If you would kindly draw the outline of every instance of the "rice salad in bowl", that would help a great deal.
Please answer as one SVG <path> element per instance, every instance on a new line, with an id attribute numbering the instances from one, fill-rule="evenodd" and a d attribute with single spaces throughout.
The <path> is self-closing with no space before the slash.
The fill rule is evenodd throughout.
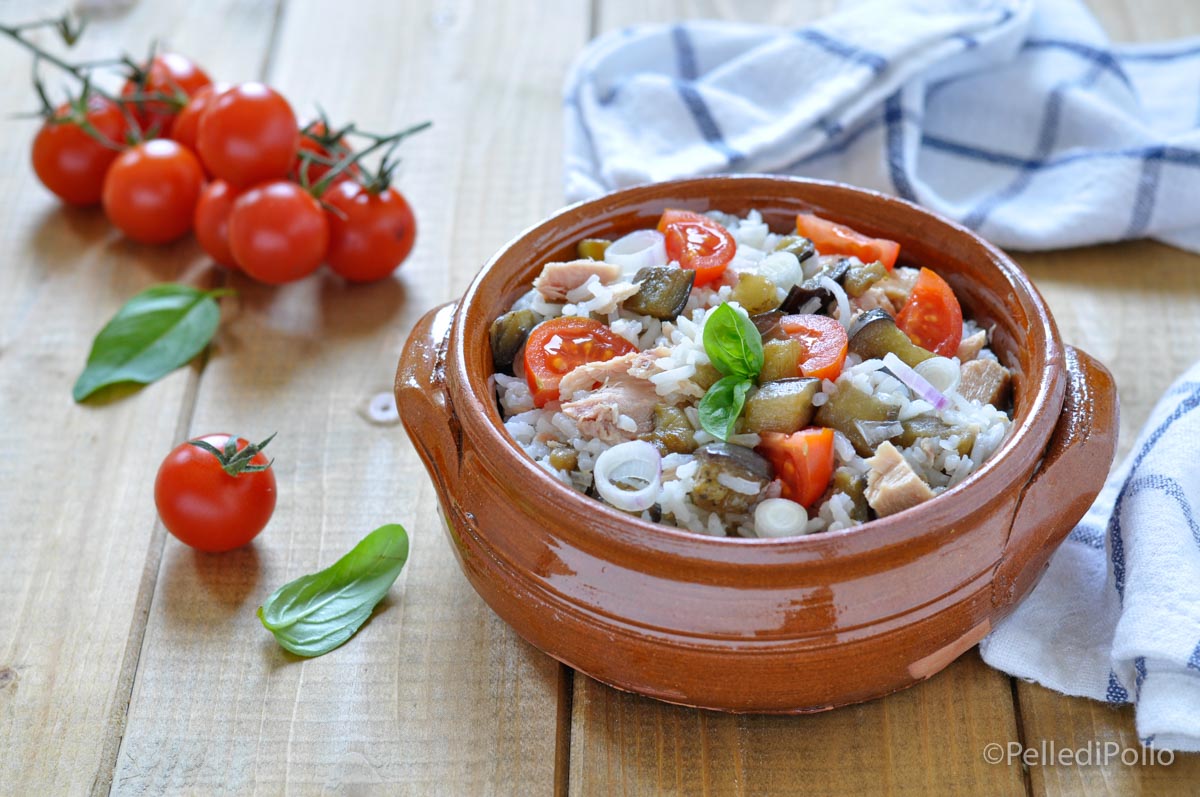
<path id="1" fill-rule="evenodd" d="M 641 518 L 712 536 L 785 537 L 849 528 L 916 506 L 959 484 L 1000 448 L 1011 427 L 1011 375 L 989 348 L 989 332 L 964 317 L 952 289 L 933 270 L 896 265 L 900 247 L 810 214 L 798 214 L 795 231 L 773 233 L 756 210 L 743 217 L 666 209 L 656 228 L 637 230 L 614 241 L 588 238 L 579 242 L 575 261 L 545 263 L 533 286 L 490 326 L 494 384 L 506 431 L 549 474 L 576 490 Z"/>

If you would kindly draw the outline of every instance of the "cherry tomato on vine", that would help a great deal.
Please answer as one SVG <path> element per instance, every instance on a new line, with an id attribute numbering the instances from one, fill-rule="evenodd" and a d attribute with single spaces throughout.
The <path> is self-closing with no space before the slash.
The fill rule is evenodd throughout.
<path id="1" fill-rule="evenodd" d="M 173 123 L 169 137 L 196 152 L 199 121 L 202 114 L 211 104 L 214 98 L 230 88 L 231 84 L 223 82 L 217 82 L 206 86 L 202 87 L 192 94 L 186 106 L 180 110 Z"/>
<path id="2" fill-rule="evenodd" d="M 274 511 L 277 493 L 275 476 L 268 459 L 261 450 L 269 440 L 252 447 L 247 440 L 224 434 L 212 434 L 183 443 L 171 451 L 160 465 L 154 485 L 155 504 L 165 527 L 182 542 L 201 551 L 224 552 L 247 544 L 265 527 Z"/>
<path id="3" fill-rule="evenodd" d="M 140 80 L 128 79 L 120 91 L 123 98 L 151 95 L 164 95 L 174 98 L 180 95 L 190 98 L 200 89 L 211 84 L 211 79 L 195 62 L 183 55 L 168 52 L 155 55 Z M 165 100 L 131 99 L 129 107 L 145 136 L 167 137 L 171 135 L 173 123 L 180 110 L 176 102 Z"/>
<path id="4" fill-rule="evenodd" d="M 293 166 L 298 149 L 300 136 L 296 118 L 290 105 L 280 94 L 264 84 L 251 82 L 238 84 L 216 96 L 200 117 L 197 134 L 197 150 L 206 169 L 214 177 L 226 180 L 237 187 L 246 187 L 264 181 L 285 178 Z"/>
<path id="5" fill-rule="evenodd" d="M 167 243 L 184 235 L 191 229 L 196 205 L 204 183 L 204 174 L 199 162 L 189 150 L 171 139 L 155 139 L 139 144 L 120 154 L 109 169 L 104 182 L 102 199 L 105 212 L 110 221 L 132 240 L 147 244 Z"/>
<path id="6" fill-rule="evenodd" d="M 106 171 L 121 152 L 127 128 L 126 121 L 119 107 L 111 101 L 97 95 L 88 97 L 86 112 L 81 119 L 78 111 L 69 104 L 62 105 L 42 125 L 35 137 L 32 147 L 32 163 L 39 180 L 63 201 L 75 206 L 90 206 L 100 203 Z M 103 140 L 99 140 L 79 125 L 84 120 Z"/>
<path id="7" fill-rule="evenodd" d="M 234 260 L 245 272 L 259 281 L 271 284 L 280 284 L 300 279 L 315 271 L 324 260 L 329 240 L 329 228 L 325 212 L 313 197 L 297 184 L 282 179 L 256 186 L 242 194 L 234 203 L 229 219 L 228 231 L 230 248 Z"/>
<path id="8" fill-rule="evenodd" d="M 353 150 L 344 137 L 340 137 L 327 147 L 312 137 L 323 138 L 328 137 L 328 130 L 323 122 L 317 121 L 308 128 L 307 134 L 302 133 L 292 178 L 303 184 L 305 177 L 309 186 L 316 184 L 331 170 L 332 166 L 315 162 L 305 162 L 299 155 L 305 151 L 332 160 L 338 160 L 352 154 Z M 352 164 L 334 179 L 335 184 L 354 179 L 361 174 L 361 170 L 357 164 Z"/>
<path id="9" fill-rule="evenodd" d="M 229 268 L 237 268 L 236 262 L 230 249 L 228 228 L 230 214 L 239 193 L 224 180 L 215 180 L 207 185 L 201 193 L 196 206 L 193 224 L 194 232 L 198 242 L 208 255 L 218 263 Z"/>
<path id="10" fill-rule="evenodd" d="M 328 214 L 330 237 L 326 261 L 339 274 L 348 280 L 359 282 L 373 281 L 387 277 L 401 265 L 413 247 L 416 231 L 416 222 L 411 207 L 400 192 L 391 187 L 375 193 L 353 181 L 337 184 L 322 197 L 332 209 Z"/>

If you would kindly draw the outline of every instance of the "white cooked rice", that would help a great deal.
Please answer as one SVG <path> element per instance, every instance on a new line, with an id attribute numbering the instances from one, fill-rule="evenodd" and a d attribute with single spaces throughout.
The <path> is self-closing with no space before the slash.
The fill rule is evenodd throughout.
<path id="1" fill-rule="evenodd" d="M 746 314 L 730 297 L 738 274 L 759 273 L 776 283 L 781 295 L 794 284 L 815 274 L 830 256 L 814 256 L 801 265 L 792 254 L 772 252 L 781 237 L 770 232 L 757 210 L 740 219 L 715 211 L 708 214 L 726 226 L 738 244 L 738 253 L 722 281 L 692 291 L 684 310 L 674 321 L 662 321 L 609 305 L 622 288 L 620 282 L 605 286 L 594 276 L 559 303 L 545 302 L 534 289 L 521 296 L 512 309 L 528 309 L 545 317 L 601 314 L 616 333 L 644 351 L 664 346 L 666 355 L 655 361 L 647 377 L 666 403 L 682 404 L 698 445 L 715 440 L 700 427 L 696 404 L 705 392 L 692 378 L 710 362 L 703 345 L 703 327 L 709 311 L 725 302 Z M 936 495 L 962 482 L 1001 446 L 1012 424 L 1006 412 L 971 402 L 951 391 L 952 407 L 939 413 L 928 401 L 912 397 L 907 387 L 885 370 L 881 360 L 862 361 L 850 354 L 837 381 L 824 380 L 812 403 L 819 408 L 842 386 L 851 385 L 896 408 L 899 422 L 929 415 L 973 437 L 968 454 L 959 453 L 964 443 L 961 434 L 925 439 L 898 450 Z M 600 440 L 583 438 L 575 421 L 561 412 L 557 401 L 537 410 L 525 379 L 496 373 L 494 383 L 506 431 L 536 462 L 555 478 L 580 491 L 590 490 L 595 459 L 610 446 Z M 690 498 L 698 465 L 691 454 L 665 455 L 657 505 L 663 521 L 700 534 L 723 537 L 732 531 L 754 537 L 753 516 L 720 516 L 697 507 Z M 811 511 L 806 533 L 844 529 L 858 524 L 849 516 L 854 504 L 849 496 L 839 492 Z M 835 465 L 862 476 L 870 468 L 842 432 L 834 432 Z M 551 447 L 570 447 L 576 454 L 576 469 L 569 472 L 555 469 L 550 461 Z M 756 483 L 723 475 L 720 483 L 748 496 L 759 492 Z M 752 448 L 761 441 L 756 434 L 735 434 L 728 442 Z M 846 321 L 848 298 L 839 285 L 833 284 L 839 314 Z M 636 420 L 620 413 L 616 426 L 630 434 L 637 433 Z M 964 338 L 981 330 L 975 320 L 964 321 Z M 774 481 L 760 497 L 779 497 L 779 483 Z M 987 347 L 979 356 L 996 358 Z"/>

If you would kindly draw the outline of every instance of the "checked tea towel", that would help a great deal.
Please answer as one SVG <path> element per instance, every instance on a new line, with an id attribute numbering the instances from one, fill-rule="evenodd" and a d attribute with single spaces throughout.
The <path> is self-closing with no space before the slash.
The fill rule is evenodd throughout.
<path id="1" fill-rule="evenodd" d="M 912 199 L 970 227 L 1002 247 L 1035 250 L 1148 237 L 1200 252 L 1200 39 L 1150 45 L 1112 45 L 1080 0 L 874 0 L 847 4 L 843 10 L 796 30 L 722 22 L 702 22 L 629 28 L 602 36 L 588 46 L 572 70 L 566 85 L 566 193 L 572 201 L 629 185 L 708 173 L 773 172 L 839 180 Z"/>
<path id="2" fill-rule="evenodd" d="M 774 172 L 840 180 L 896 194 L 926 205 L 1011 249 L 1048 249 L 1147 236 L 1200 253 L 1200 39 L 1149 45 L 1112 45 L 1082 3 L 1072 0 L 875 0 L 848 4 L 837 13 L 796 30 L 709 21 L 627 29 L 597 38 L 580 57 L 566 83 L 566 190 L 573 200 L 623 186 L 690 175 L 728 172 Z M 1163 397 L 1130 457 L 1112 477 L 1094 507 L 1053 558 L 1048 572 L 1032 594 L 980 647 L 991 666 L 1064 692 L 1117 703 L 1135 702 L 1138 734 L 1157 748 L 1200 751 L 1200 471 L 1193 448 L 1200 437 L 1200 364 Z"/>

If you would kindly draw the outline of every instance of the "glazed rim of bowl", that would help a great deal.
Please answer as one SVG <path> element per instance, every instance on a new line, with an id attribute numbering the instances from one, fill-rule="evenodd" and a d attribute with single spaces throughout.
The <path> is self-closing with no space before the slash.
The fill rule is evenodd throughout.
<path id="1" fill-rule="evenodd" d="M 935 548 L 943 535 L 955 532 L 956 521 L 975 510 L 985 499 L 972 499 L 973 495 L 990 496 L 1016 486 L 1023 489 L 1042 457 L 1061 411 L 1065 389 L 1062 344 L 1045 302 L 1020 268 L 998 249 L 965 228 L 906 201 L 880 193 L 833 182 L 767 175 L 741 175 L 696 178 L 632 187 L 570 205 L 514 237 L 495 254 L 474 279 L 455 308 L 447 357 L 448 398 L 465 436 L 479 451 L 479 466 L 491 469 L 503 481 L 513 481 L 512 469 L 528 472 L 545 494 L 528 498 L 528 509 L 551 503 L 571 519 L 572 542 L 623 560 L 621 549 L 674 554 L 699 564 L 753 566 L 815 563 L 922 542 L 917 549 Z M 494 288 L 508 307 L 515 298 L 513 286 L 528 286 L 532 276 L 514 282 L 495 270 L 512 250 L 524 242 L 549 250 L 615 229 L 613 222 L 596 223 L 601 211 L 650 209 L 708 201 L 713 208 L 721 209 L 720 200 L 704 188 L 724 184 L 756 189 L 765 207 L 787 190 L 795 201 L 821 213 L 822 204 L 803 195 L 807 191 L 848 193 L 867 203 L 898 205 L 947 232 L 968 236 L 981 255 L 1000 271 L 1030 321 L 1031 364 L 1029 377 L 1037 386 L 1030 398 L 1028 388 L 1005 442 L 972 475 L 932 500 L 896 514 L 846 529 L 785 538 L 715 537 L 641 519 L 611 507 L 553 479 L 505 431 L 492 384 L 491 350 L 485 334 L 468 343 L 463 331 L 471 322 L 489 325 L 496 315 L 477 319 L 484 312 L 478 299 L 499 279 L 504 282 Z M 536 274 L 545 261 L 521 265 L 522 273 Z M 470 362 L 485 364 L 472 373 Z M 582 212 L 581 221 L 571 223 L 570 218 Z"/>

